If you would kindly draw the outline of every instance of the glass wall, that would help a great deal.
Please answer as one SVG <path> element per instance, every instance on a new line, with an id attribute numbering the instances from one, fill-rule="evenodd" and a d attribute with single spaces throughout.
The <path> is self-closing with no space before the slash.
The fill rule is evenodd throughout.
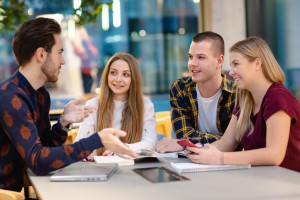
<path id="1" fill-rule="evenodd" d="M 59 13 L 63 16 L 61 23 L 64 31 L 63 36 L 66 53 L 65 51 L 66 64 L 61 73 L 59 82 L 55 84 L 49 85 L 50 90 L 60 91 L 65 95 L 68 93 L 76 93 L 75 89 L 93 93 L 99 84 L 101 72 L 110 56 L 117 52 L 127 52 L 132 54 L 138 59 L 143 78 L 143 89 L 145 94 L 168 93 L 169 87 L 174 80 L 181 77 L 183 72 L 187 70 L 187 53 L 192 38 L 198 31 L 199 0 L 123 0 L 103 1 L 102 10 L 95 23 L 83 25 L 85 27 L 75 27 L 75 22 L 72 16 L 73 3 L 78 1 L 57 1 L 45 1 L 26 0 L 27 10 L 23 12 L 31 11 L 30 19 L 36 17 L 37 15 Z M 17 65 L 11 50 L 11 42 L 13 33 L 0 33 L 0 79 L 7 77 L 16 69 Z M 90 54 L 90 60 L 84 60 L 80 54 L 80 49 L 83 49 Z M 78 82 L 82 82 L 82 87 L 77 86 Z M 70 86 L 77 85 L 72 89 Z M 68 80 L 67 83 L 61 80 Z"/>
<path id="2" fill-rule="evenodd" d="M 298 19 L 300 18 L 299 7 L 300 9 L 300 1 L 296 0 L 246 0 L 247 22 L 247 36 L 256 35 L 260 36 L 266 40 L 270 46 L 279 63 L 283 69 L 286 75 L 286 86 L 293 92 L 294 92 L 300 102 L 300 70 L 299 57 L 300 55 L 299 50 L 300 42 L 299 38 L 300 32 L 300 28 Z"/>
<path id="3" fill-rule="evenodd" d="M 131 53 L 138 59 L 143 78 L 144 93 L 148 94 L 159 93 L 164 93 L 168 92 L 170 84 L 176 79 L 181 77 L 182 72 L 187 70 L 187 53 L 192 36 L 196 34 L 198 29 L 197 24 L 199 5 L 198 1 L 186 0 L 147 0 L 143 1 L 137 0 L 120 0 L 120 10 L 121 22 L 119 27 L 113 26 L 115 10 L 109 10 L 110 16 L 110 20 L 108 24 L 103 17 L 100 21 L 102 27 L 106 22 L 110 28 L 102 31 L 104 40 L 103 42 L 102 55 L 104 56 L 103 63 L 114 53 L 118 51 L 125 51 Z"/>

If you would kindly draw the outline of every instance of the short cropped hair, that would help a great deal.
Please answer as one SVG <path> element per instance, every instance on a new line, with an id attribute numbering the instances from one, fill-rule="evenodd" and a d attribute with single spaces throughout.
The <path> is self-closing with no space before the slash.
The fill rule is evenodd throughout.
<path id="1" fill-rule="evenodd" d="M 193 37 L 193 42 L 197 43 L 200 42 L 208 40 L 210 40 L 212 43 L 211 47 L 214 55 L 216 56 L 223 55 L 225 54 L 224 49 L 225 43 L 224 45 L 224 40 L 221 35 L 218 34 L 214 32 L 209 31 L 205 31 L 197 34 Z"/>

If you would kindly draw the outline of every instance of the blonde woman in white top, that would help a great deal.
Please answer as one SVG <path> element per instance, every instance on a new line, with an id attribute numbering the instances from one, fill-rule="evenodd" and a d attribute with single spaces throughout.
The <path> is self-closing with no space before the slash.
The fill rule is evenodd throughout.
<path id="1" fill-rule="evenodd" d="M 156 123 L 154 111 L 154 107 L 151 101 L 143 96 L 142 89 L 142 78 L 137 61 L 132 55 L 125 53 L 116 53 L 109 60 L 103 72 L 99 96 L 88 101 L 86 105 L 95 106 L 98 110 L 83 121 L 80 127 L 75 141 L 77 141 L 105 128 L 114 128 L 125 131 L 127 133 L 126 137 L 120 139 L 136 152 L 139 152 L 141 149 L 154 150 L 157 139 L 156 132 Z M 88 159 L 93 161 L 93 155 L 112 155 L 115 153 L 103 148 L 94 151 Z"/>

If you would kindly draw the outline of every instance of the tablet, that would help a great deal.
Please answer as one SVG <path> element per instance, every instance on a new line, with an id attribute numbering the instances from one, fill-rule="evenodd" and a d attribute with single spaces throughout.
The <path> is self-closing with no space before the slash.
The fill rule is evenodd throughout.
<path id="1" fill-rule="evenodd" d="M 152 167 L 150 168 L 143 168 L 133 169 L 135 172 L 152 183 L 158 183 L 174 181 L 180 181 L 189 180 L 189 179 L 183 176 L 178 174 L 175 172 L 168 169 L 164 167 Z"/>

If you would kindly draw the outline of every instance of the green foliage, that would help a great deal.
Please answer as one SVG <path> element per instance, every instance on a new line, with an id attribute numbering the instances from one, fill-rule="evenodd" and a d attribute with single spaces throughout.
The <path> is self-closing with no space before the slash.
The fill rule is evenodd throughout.
<path id="1" fill-rule="evenodd" d="M 90 23 L 96 22 L 97 18 L 97 17 L 102 11 L 102 6 L 104 3 L 108 5 L 111 9 L 113 1 L 114 0 L 107 1 L 109 0 L 103 1 L 105 0 L 82 0 L 81 7 L 78 7 L 80 8 L 74 10 L 74 15 L 76 15 L 78 19 L 77 23 L 78 25 L 82 25 Z"/>
<path id="2" fill-rule="evenodd" d="M 28 17 L 25 13 L 25 0 L 12 0 L 6 1 L 5 5 L 3 2 L 3 0 L 0 0 L 0 32 L 8 32 L 12 30 L 15 30 L 19 24 L 25 21 Z"/>
<path id="3" fill-rule="evenodd" d="M 25 7 L 26 0 L 8 0 L 6 1 L 0 0 L 0 32 L 7 32 L 12 31 L 16 29 L 18 25 L 27 20 L 29 16 L 26 13 L 26 5 Z M 96 22 L 98 16 L 102 11 L 102 5 L 107 4 L 111 9 L 113 0 L 82 0 L 81 6 L 78 9 L 74 9 L 74 15 L 77 16 L 77 24 L 82 25 Z"/>

